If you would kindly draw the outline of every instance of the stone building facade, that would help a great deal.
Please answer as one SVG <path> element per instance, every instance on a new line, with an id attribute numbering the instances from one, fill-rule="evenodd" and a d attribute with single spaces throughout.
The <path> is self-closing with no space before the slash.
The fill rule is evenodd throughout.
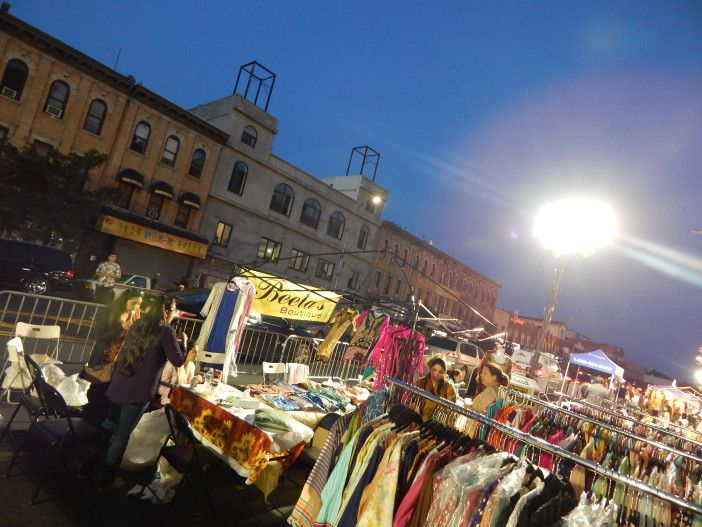
<path id="1" fill-rule="evenodd" d="M 229 137 L 216 169 L 200 231 L 200 235 L 211 240 L 207 258 L 197 264 L 194 274 L 200 284 L 206 286 L 229 277 L 240 266 L 255 268 L 294 281 L 327 289 L 343 291 L 355 290 L 365 282 L 373 261 L 383 203 L 373 207 L 368 205 L 372 196 L 379 196 L 384 204 L 388 191 L 362 176 L 319 179 L 272 153 L 275 137 L 278 132 L 278 120 L 266 111 L 240 95 L 235 94 L 191 109 L 192 113 L 226 131 Z"/>
<path id="2" fill-rule="evenodd" d="M 198 235 L 204 205 L 227 133 L 149 90 L 132 78 L 121 74 L 4 11 L 0 14 L 0 138 L 20 148 L 31 144 L 41 153 L 53 148 L 63 153 L 84 153 L 93 149 L 107 156 L 107 161 L 89 174 L 87 189 L 116 188 L 114 207 L 105 210 L 95 229 L 85 234 L 76 259 L 77 275 L 90 275 L 99 261 L 110 251 L 117 252 L 125 273 L 152 275 L 159 273 L 165 286 L 190 271 L 192 260 L 206 256 L 207 240 Z"/>

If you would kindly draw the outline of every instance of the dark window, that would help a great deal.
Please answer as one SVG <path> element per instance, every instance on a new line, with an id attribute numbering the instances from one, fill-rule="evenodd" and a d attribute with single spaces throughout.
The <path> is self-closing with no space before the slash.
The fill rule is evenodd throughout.
<path id="1" fill-rule="evenodd" d="M 167 138 L 161 160 L 161 162 L 171 167 L 175 165 L 180 143 L 179 139 L 176 136 L 172 135 Z"/>
<path id="2" fill-rule="evenodd" d="M 9 128 L 2 126 L 0 126 L 0 145 L 4 144 L 8 137 L 9 133 Z"/>
<path id="3" fill-rule="evenodd" d="M 329 216 L 329 220 L 327 230 L 327 234 L 336 238 L 339 239 L 342 237 L 345 225 L 345 218 L 343 214 L 339 211 L 335 211 Z"/>
<path id="4" fill-rule="evenodd" d="M 432 264 L 431 273 L 431 277 L 434 277 L 435 273 L 435 266 L 436 268 L 435 264 Z"/>
<path id="5" fill-rule="evenodd" d="M 304 203 L 300 218 L 300 222 L 315 229 L 318 227 L 321 214 L 321 207 L 318 201 L 312 198 L 308 198 Z"/>
<path id="6" fill-rule="evenodd" d="M 28 74 L 28 68 L 25 63 L 17 59 L 13 59 L 8 62 L 1 81 L 0 82 L 0 92 L 6 96 L 16 100 L 20 100 L 26 81 Z"/>
<path id="7" fill-rule="evenodd" d="M 36 153 L 41 156 L 48 156 L 51 152 L 53 150 L 53 146 L 51 144 L 38 140 L 34 140 L 33 144 L 33 148 Z"/>
<path id="8" fill-rule="evenodd" d="M 229 243 L 232 230 L 232 225 L 219 221 L 216 227 L 212 244 L 218 246 L 227 247 Z"/>
<path id="9" fill-rule="evenodd" d="M 365 209 L 368 213 L 373 214 L 375 211 L 375 204 L 370 200 L 368 200 L 365 205 Z"/>
<path id="10" fill-rule="evenodd" d="M 257 257 L 261 259 L 266 260 L 273 262 L 277 262 L 280 256 L 281 244 L 272 240 L 262 237 L 259 243 Z"/>
<path id="11" fill-rule="evenodd" d="M 159 219 L 165 199 L 161 194 L 151 193 L 149 201 L 147 205 L 145 215 L 148 217 L 156 220 Z"/>
<path id="12" fill-rule="evenodd" d="M 383 242 L 383 250 L 387 250 L 388 248 L 388 241 L 386 238 Z"/>
<path id="13" fill-rule="evenodd" d="M 241 141 L 251 147 L 255 147 L 257 140 L 257 133 L 256 129 L 252 126 L 246 126 L 242 132 Z"/>
<path id="14" fill-rule="evenodd" d="M 192 208 L 188 205 L 182 203 L 179 204 L 174 222 L 174 226 L 175 225 L 182 228 L 187 228 L 187 226 Z"/>
<path id="15" fill-rule="evenodd" d="M 428 264 L 427 260 L 424 260 L 422 267 L 422 272 L 425 276 L 427 272 L 427 268 Z"/>
<path id="16" fill-rule="evenodd" d="M 333 276 L 335 265 L 331 262 L 319 258 L 317 265 L 315 276 L 322 279 L 327 280 L 331 280 Z"/>
<path id="17" fill-rule="evenodd" d="M 419 269 L 419 255 L 415 256 L 413 264 L 414 269 L 417 270 Z"/>
<path id="18" fill-rule="evenodd" d="M 144 154 L 149 140 L 151 129 L 150 125 L 145 121 L 140 121 L 136 126 L 132 140 L 131 144 L 130 149 L 141 154 Z"/>
<path id="19" fill-rule="evenodd" d="M 289 261 L 288 267 L 302 272 L 306 272 L 308 268 L 309 262 L 309 256 L 301 251 L 293 249 L 291 253 L 291 257 Z"/>
<path id="20" fill-rule="evenodd" d="M 402 282 L 402 280 L 398 278 L 396 281 L 395 292 L 395 294 L 399 295 L 401 290 Z"/>
<path id="21" fill-rule="evenodd" d="M 403 250 L 403 254 L 401 263 L 400 264 L 401 267 L 403 267 L 406 265 L 408 256 L 408 252 L 407 250 Z"/>
<path id="22" fill-rule="evenodd" d="M 359 273 L 352 269 L 349 278 L 347 282 L 347 287 L 352 290 L 356 289 L 358 283 Z"/>
<path id="23" fill-rule="evenodd" d="M 134 186 L 128 183 L 123 182 L 119 182 L 115 193 L 113 202 L 115 206 L 123 208 L 128 209 L 130 205 L 134 189 Z"/>
<path id="24" fill-rule="evenodd" d="M 70 88 L 64 81 L 54 81 L 51 85 L 49 91 L 44 107 L 44 111 L 56 118 L 61 119 L 63 116 L 68 98 L 70 94 Z"/>
<path id="25" fill-rule="evenodd" d="M 357 244 L 357 248 L 362 250 L 366 250 L 365 249 L 369 234 L 369 228 L 365 225 L 363 225 L 360 230 L 358 239 Z"/>
<path id="26" fill-rule="evenodd" d="M 392 251 L 395 256 L 399 255 L 398 254 L 398 246 L 396 243 L 393 247 L 393 251 Z"/>
<path id="27" fill-rule="evenodd" d="M 96 135 L 100 135 L 103 126 L 107 111 L 107 107 L 104 101 L 95 98 L 91 103 L 84 123 L 83 129 Z"/>
<path id="28" fill-rule="evenodd" d="M 374 286 L 375 291 L 376 290 L 380 287 L 380 283 L 382 278 L 382 272 L 380 271 L 376 271 Z"/>
<path id="29" fill-rule="evenodd" d="M 391 275 L 387 275 L 385 283 L 383 290 L 384 293 L 387 294 L 389 293 L 392 282 L 393 277 Z"/>
<path id="30" fill-rule="evenodd" d="M 294 198 L 294 193 L 291 187 L 286 184 L 282 183 L 275 187 L 273 195 L 270 204 L 270 209 L 286 215 L 290 215 Z"/>
<path id="31" fill-rule="evenodd" d="M 239 195 L 242 195 L 246 180 L 248 172 L 248 166 L 242 161 L 237 161 L 233 167 L 228 188 L 228 190 Z"/>
<path id="32" fill-rule="evenodd" d="M 193 152 L 189 169 L 187 174 L 198 179 L 201 177 L 205 162 L 206 158 L 206 154 L 203 149 L 197 148 Z"/>

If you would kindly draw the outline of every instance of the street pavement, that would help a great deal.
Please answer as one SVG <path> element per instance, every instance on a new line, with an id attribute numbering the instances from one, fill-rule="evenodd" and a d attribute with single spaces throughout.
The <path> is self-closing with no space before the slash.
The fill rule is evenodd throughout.
<path id="1" fill-rule="evenodd" d="M 8 478 L 3 477 L 17 443 L 24 438 L 28 424 L 27 414 L 21 408 L 12 428 L 13 433 L 8 435 L 0 445 L 0 527 L 136 527 L 213 525 L 199 478 L 193 478 L 195 490 L 179 487 L 172 503 L 164 506 L 153 505 L 132 496 L 126 496 L 126 491 L 107 493 L 100 493 L 93 489 L 88 481 L 75 478 L 73 463 L 62 466 L 60 460 L 50 473 L 40 495 L 38 504 L 29 504 L 46 457 L 46 449 L 41 442 L 30 441 L 13 469 L 13 475 Z M 305 469 L 293 466 L 280 486 L 270 497 L 271 505 L 265 504 L 259 489 L 242 486 L 242 481 L 230 468 L 222 464 L 216 464 L 207 471 L 207 481 L 217 513 L 216 521 L 223 526 L 281 527 L 287 525 L 285 521 L 298 497 L 307 475 Z M 140 472 L 124 473 L 128 489 L 134 485 L 148 480 L 153 470 L 149 469 Z M 15 407 L 4 402 L 0 404 L 0 427 L 4 427 Z"/>

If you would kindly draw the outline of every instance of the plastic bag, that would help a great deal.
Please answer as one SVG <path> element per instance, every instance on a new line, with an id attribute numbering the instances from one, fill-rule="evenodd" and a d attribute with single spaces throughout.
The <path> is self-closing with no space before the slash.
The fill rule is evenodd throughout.
<path id="1" fill-rule="evenodd" d="M 47 363 L 41 367 L 42 373 L 47 383 L 54 387 L 58 388 L 62 381 L 66 376 L 62 369 L 58 367 L 55 363 Z"/>
<path id="2" fill-rule="evenodd" d="M 144 414 L 135 428 L 131 435 L 121 462 L 121 468 L 134 471 L 139 470 L 147 466 L 154 464 L 162 446 L 169 434 L 169 425 L 165 414 L 165 410 L 162 408 L 158 410 Z"/>
<path id="3" fill-rule="evenodd" d="M 80 407 L 86 405 L 88 401 L 87 393 L 90 386 L 90 382 L 79 378 L 77 373 L 72 375 L 64 377 L 56 388 L 65 400 L 66 404 L 70 407 Z"/>

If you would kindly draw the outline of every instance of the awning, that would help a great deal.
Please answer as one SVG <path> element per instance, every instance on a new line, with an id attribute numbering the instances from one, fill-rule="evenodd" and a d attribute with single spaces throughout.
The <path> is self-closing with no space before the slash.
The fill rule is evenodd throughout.
<path id="1" fill-rule="evenodd" d="M 121 182 L 133 185 L 139 188 L 143 188 L 144 184 L 144 177 L 140 173 L 135 170 L 131 169 L 125 169 L 118 174 L 116 179 Z"/>
<path id="2" fill-rule="evenodd" d="M 189 192 L 184 192 L 180 197 L 178 201 L 180 203 L 191 207 L 196 209 L 200 209 L 200 200 L 198 196 L 194 194 Z"/>
<path id="3" fill-rule="evenodd" d="M 152 183 L 149 190 L 155 194 L 161 195 L 170 199 L 173 199 L 173 190 L 172 186 L 162 181 L 157 181 Z"/>

